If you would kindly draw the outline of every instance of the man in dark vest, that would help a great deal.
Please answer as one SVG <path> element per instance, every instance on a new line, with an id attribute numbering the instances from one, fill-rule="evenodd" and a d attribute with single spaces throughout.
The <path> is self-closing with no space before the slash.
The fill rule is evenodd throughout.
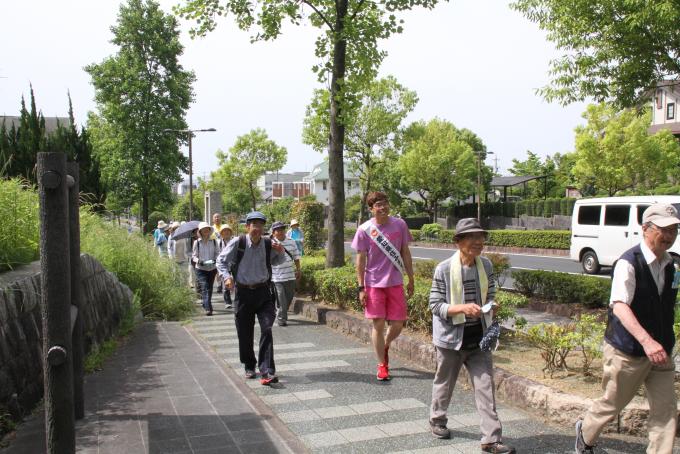
<path id="1" fill-rule="evenodd" d="M 670 204 L 657 203 L 650 206 L 643 212 L 642 223 L 643 241 L 623 254 L 614 266 L 608 319 L 603 348 L 603 383 L 604 395 L 595 401 L 582 420 L 577 421 L 575 449 L 577 454 L 593 452 L 593 447 L 603 429 L 632 399 L 641 385 L 645 385 L 649 406 L 648 428 L 649 438 L 647 453 L 668 454 L 672 453 L 677 421 L 677 407 L 674 386 L 674 365 L 671 354 L 675 339 L 673 331 L 674 309 L 680 272 L 673 258 L 667 251 L 674 243 L 677 237 L 679 220 L 677 210 Z"/>
<path id="2" fill-rule="evenodd" d="M 278 382 L 275 370 L 272 329 L 276 316 L 275 300 L 272 296 L 271 265 L 278 265 L 284 262 L 285 258 L 281 245 L 273 243 L 270 239 L 262 237 L 267 218 L 261 212 L 255 211 L 248 214 L 246 218 L 246 226 L 248 234 L 233 238 L 221 252 L 217 260 L 217 268 L 224 281 L 226 289 L 230 291 L 236 287 L 233 307 L 238 338 L 240 360 L 244 365 L 246 378 L 256 378 L 255 368 L 257 363 L 260 373 L 260 382 L 265 385 Z M 253 349 L 254 325 L 256 315 L 261 329 L 257 361 Z"/>

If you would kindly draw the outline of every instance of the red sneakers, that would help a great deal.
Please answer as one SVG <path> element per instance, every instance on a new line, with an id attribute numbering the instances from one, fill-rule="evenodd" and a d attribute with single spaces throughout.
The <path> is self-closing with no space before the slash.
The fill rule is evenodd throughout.
<path id="1" fill-rule="evenodd" d="M 263 375 L 260 380 L 260 383 L 265 386 L 269 386 L 273 383 L 278 383 L 279 380 L 277 376 L 273 374 L 266 374 L 268 375 Z"/>
<path id="2" fill-rule="evenodd" d="M 377 380 L 382 381 L 390 380 L 391 378 L 389 374 L 389 372 L 388 365 L 382 363 L 377 365 Z"/>

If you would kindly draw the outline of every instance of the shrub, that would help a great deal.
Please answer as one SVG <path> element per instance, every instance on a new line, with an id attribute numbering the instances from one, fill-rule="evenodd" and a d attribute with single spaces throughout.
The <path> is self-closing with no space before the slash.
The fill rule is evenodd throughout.
<path id="1" fill-rule="evenodd" d="M 174 262 L 166 257 L 160 257 L 149 241 L 138 234 L 129 234 L 124 230 L 104 222 L 101 218 L 85 209 L 81 209 L 81 250 L 94 256 L 109 271 L 113 273 L 134 292 L 140 294 L 141 308 L 145 316 L 160 319 L 177 320 L 189 315 L 193 310 L 191 289 L 186 285 L 184 270 L 180 270 Z"/>
<path id="2" fill-rule="evenodd" d="M 414 276 L 422 278 L 431 280 L 434 274 L 434 271 L 439 262 L 435 260 L 413 260 Z"/>
<path id="3" fill-rule="evenodd" d="M 497 291 L 495 299 L 499 306 L 495 317 L 501 322 L 511 319 L 517 320 L 515 308 L 525 306 L 528 302 L 527 298 L 522 295 L 515 293 L 503 291 Z"/>
<path id="4" fill-rule="evenodd" d="M 325 269 L 325 256 L 320 256 L 305 255 L 300 259 L 301 271 L 301 276 L 299 281 L 297 284 L 297 290 L 305 293 L 316 294 L 314 279 L 314 272 Z"/>
<path id="5" fill-rule="evenodd" d="M 420 233 L 421 231 L 421 239 L 426 240 L 431 240 L 439 238 L 439 233 L 443 230 L 441 225 L 435 223 L 432 224 L 424 224 L 421 228 Z"/>
<path id="6" fill-rule="evenodd" d="M 324 210 L 324 206 L 319 202 L 299 201 L 293 205 L 292 213 L 292 217 L 296 218 L 300 224 L 300 227 L 304 234 L 304 250 L 306 254 L 313 250 L 321 248 L 324 242 L 323 234 Z"/>
<path id="7" fill-rule="evenodd" d="M 591 366 L 594 359 L 602 355 L 600 348 L 602 343 L 606 324 L 601 322 L 596 315 L 590 314 L 582 314 L 578 317 L 574 317 L 574 339 L 576 347 L 581 351 L 582 359 L 581 365 L 583 374 L 587 376 L 592 375 L 591 370 Z"/>
<path id="8" fill-rule="evenodd" d="M 150 213 L 148 219 L 144 232 L 149 233 L 153 232 L 157 227 L 158 221 L 162 220 L 167 223 L 169 221 L 169 217 L 165 213 L 157 211 L 153 211 L 155 212 Z"/>
<path id="9" fill-rule="evenodd" d="M 574 327 L 570 325 L 558 325 L 554 323 L 540 323 L 529 328 L 524 335 L 528 342 L 540 350 L 544 363 L 543 373 L 549 372 L 551 379 L 554 373 L 557 369 L 567 369 L 566 358 L 573 349 L 575 345 Z"/>
<path id="10" fill-rule="evenodd" d="M 612 281 L 592 276 L 573 275 L 566 273 L 538 270 L 517 270 L 512 272 L 515 288 L 523 294 L 529 297 L 536 295 L 552 301 L 565 304 L 579 303 L 592 308 L 607 307 Z"/>
<path id="11" fill-rule="evenodd" d="M 496 279 L 497 283 L 499 287 L 503 287 L 509 271 L 510 267 L 510 260 L 506 255 L 494 253 L 485 253 L 484 256 L 490 260 L 492 264 L 493 268 L 493 273 Z"/>
<path id="12" fill-rule="evenodd" d="M 0 271 L 11 269 L 19 265 L 29 263 L 39 258 L 39 246 L 38 197 L 34 189 L 28 182 L 16 179 L 0 180 L 0 219 L 4 219 L 4 224 L 0 232 Z"/>
<path id="13" fill-rule="evenodd" d="M 491 246 L 520 247 L 555 249 L 570 249 L 571 232 L 567 231 L 547 230 L 529 230 L 525 231 L 509 230 L 493 230 L 489 232 L 487 244 Z"/>

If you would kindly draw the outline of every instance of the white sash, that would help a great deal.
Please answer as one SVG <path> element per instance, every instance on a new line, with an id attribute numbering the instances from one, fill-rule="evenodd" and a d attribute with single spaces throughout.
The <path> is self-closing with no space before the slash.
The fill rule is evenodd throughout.
<path id="1" fill-rule="evenodd" d="M 368 236 L 388 258 L 395 267 L 403 274 L 406 272 L 400 252 L 378 228 L 369 220 L 363 224 L 360 228 L 364 230 Z"/>

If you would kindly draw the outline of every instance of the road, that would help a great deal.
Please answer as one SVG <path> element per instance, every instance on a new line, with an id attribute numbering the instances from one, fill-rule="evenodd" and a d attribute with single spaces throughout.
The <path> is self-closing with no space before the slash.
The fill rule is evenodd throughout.
<path id="1" fill-rule="evenodd" d="M 509 257 L 512 270 L 542 270 L 555 271 L 578 274 L 583 274 L 581 264 L 565 257 L 554 257 L 525 254 L 503 254 Z M 453 254 L 453 250 L 446 248 L 432 248 L 428 247 L 412 246 L 411 249 L 413 260 L 431 260 L 442 261 L 449 257 Z M 609 278 L 609 268 L 604 268 L 599 277 L 605 278 Z M 504 287 L 512 287 L 512 280 L 509 276 L 505 281 Z M 345 248 L 346 252 L 353 253 L 349 242 L 345 242 Z"/>

